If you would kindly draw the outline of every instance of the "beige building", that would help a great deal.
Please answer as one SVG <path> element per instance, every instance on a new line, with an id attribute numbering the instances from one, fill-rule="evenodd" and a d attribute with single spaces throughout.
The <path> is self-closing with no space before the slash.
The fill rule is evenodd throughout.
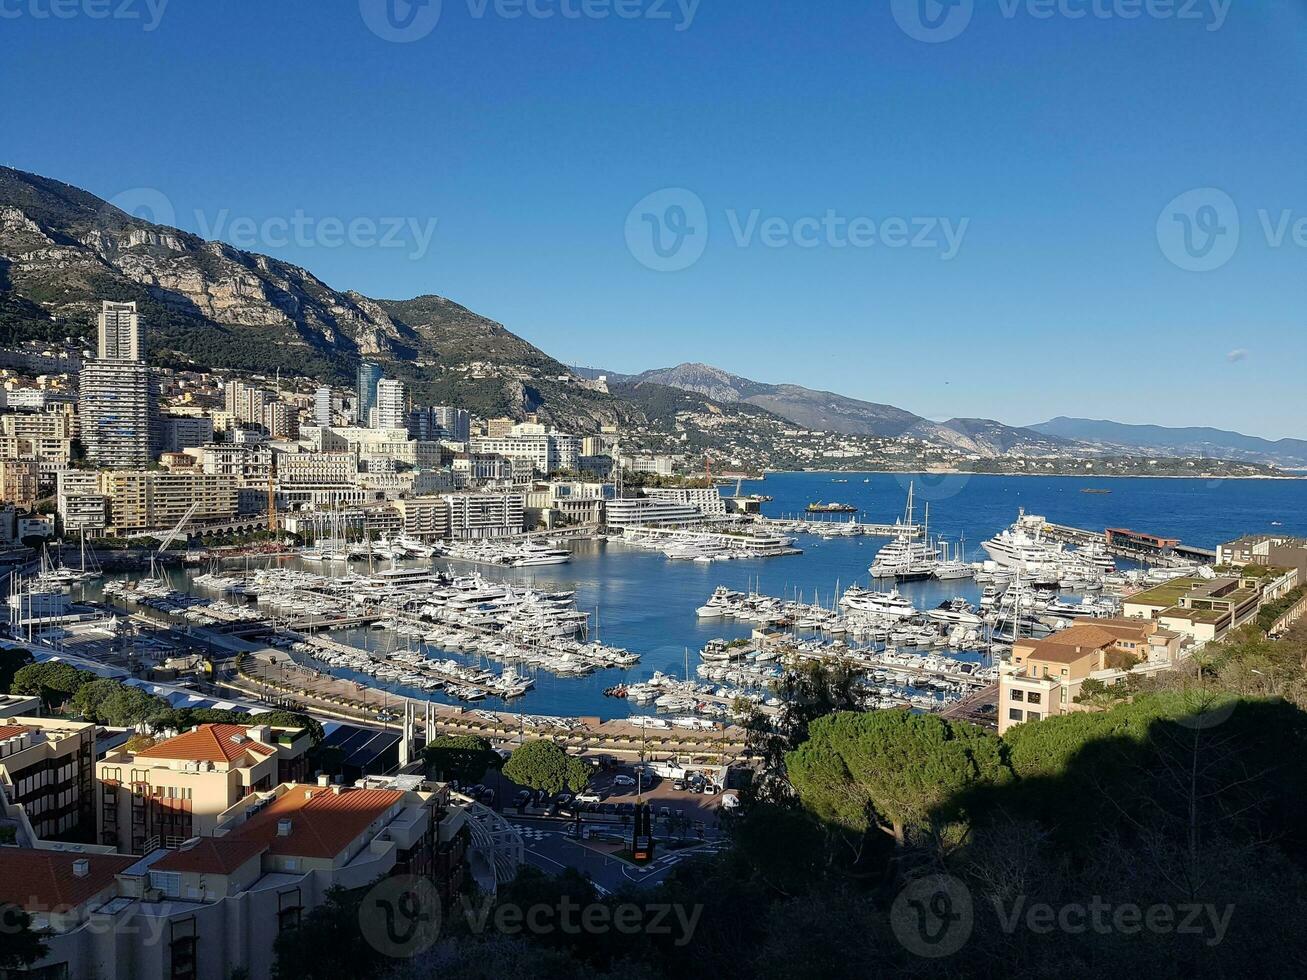
<path id="1" fill-rule="evenodd" d="M 212 835 L 221 814 L 254 792 L 269 790 L 284 780 L 303 777 L 310 740 L 308 731 L 255 725 L 207 724 L 135 752 L 125 747 L 109 752 L 94 766 L 100 794 L 96 840 L 121 851 L 140 854 L 161 847 L 175 847 L 190 837 Z"/>
<path id="2" fill-rule="evenodd" d="M 1178 632 L 1201 644 L 1220 640 L 1231 630 L 1243 625 L 1254 618 L 1263 602 L 1270 601 L 1289 590 L 1298 578 L 1295 571 L 1267 580 L 1254 578 L 1218 577 L 1209 579 L 1193 577 L 1180 578 L 1123 599 L 1122 611 L 1126 617 L 1155 620 L 1166 629 Z"/>
<path id="3" fill-rule="evenodd" d="M 107 499 L 109 511 L 108 531 L 116 533 L 171 529 L 189 515 L 189 523 L 195 524 L 233 519 L 238 514 L 239 486 L 229 477 L 197 473 L 122 470 L 100 472 L 100 493 Z"/>
<path id="4" fill-rule="evenodd" d="M 388 875 L 413 875 L 432 882 L 433 894 L 444 897 L 459 887 L 472 831 L 465 808 L 450 805 L 447 789 L 412 779 L 412 786 L 397 780 L 351 787 L 285 783 L 241 801 L 222 817 L 212 835 L 190 838 L 178 849 L 153 851 L 140 857 L 96 853 L 76 854 L 45 850 L 0 848 L 0 902 L 24 907 L 47 936 L 48 954 L 32 967 L 44 976 L 106 980 L 135 980 L 140 977 L 186 980 L 227 980 L 236 974 L 259 980 L 271 977 L 276 937 L 324 901 L 330 888 L 358 889 Z"/>
<path id="5" fill-rule="evenodd" d="M 25 459 L 8 458 L 0 460 L 0 503 L 11 503 L 18 507 L 27 509 L 34 506 L 39 496 L 40 467 L 36 459 Z"/>
<path id="6" fill-rule="evenodd" d="M 1078 624 L 1042 640 L 1019 640 L 1014 644 L 1010 662 L 1000 667 L 998 714 L 1000 736 L 1015 725 L 1076 711 L 1075 700 L 1084 681 L 1092 676 L 1110 683 L 1120 679 L 1127 670 L 1138 668 L 1165 669 L 1174 665 L 1181 655 L 1181 636 L 1155 622 L 1121 619 L 1108 619 Z"/>
<path id="7" fill-rule="evenodd" d="M 94 834 L 95 812 L 94 772 L 95 726 L 88 723 L 36 717 L 7 717 L 0 725 L 0 787 L 9 809 L 20 808 L 35 838 L 45 839 L 90 840 Z"/>

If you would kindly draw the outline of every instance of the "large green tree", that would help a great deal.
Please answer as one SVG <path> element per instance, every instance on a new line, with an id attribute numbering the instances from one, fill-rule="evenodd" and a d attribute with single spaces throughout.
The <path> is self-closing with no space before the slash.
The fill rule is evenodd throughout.
<path id="1" fill-rule="evenodd" d="M 567 789 L 577 793 L 584 788 L 589 778 L 589 768 L 582 760 L 569 756 L 563 747 L 551 741 L 542 739 L 527 742 L 513 752 L 503 769 L 504 775 L 517 784 L 555 794 Z"/>
<path id="2" fill-rule="evenodd" d="M 68 702 L 69 709 L 88 721 L 119 727 L 132 726 L 166 716 L 171 709 L 167 701 L 134 686 L 112 679 L 99 679 L 83 684 Z"/>
<path id="3" fill-rule="evenodd" d="M 15 672 L 11 693 L 40 696 L 47 708 L 54 709 L 60 707 L 84 685 L 98 679 L 94 673 L 76 668 L 65 662 L 52 660 L 26 666 Z"/>
<path id="4" fill-rule="evenodd" d="M 805 807 L 825 823 L 855 837 L 877 829 L 892 837 L 902 847 L 913 830 L 937 830 L 942 823 L 957 817 L 960 798 L 973 787 L 1003 781 L 1007 772 L 1001 741 L 973 724 L 953 723 L 934 715 L 897 710 L 832 714 L 811 723 L 808 741 L 785 756 L 789 777 Z"/>
<path id="5" fill-rule="evenodd" d="M 495 752 L 490 741 L 482 736 L 464 734 L 460 735 L 440 735 L 428 742 L 422 754 L 429 774 L 440 780 L 457 780 L 461 785 L 470 784 L 482 779 L 488 770 L 499 768 L 503 761 L 500 755 Z"/>

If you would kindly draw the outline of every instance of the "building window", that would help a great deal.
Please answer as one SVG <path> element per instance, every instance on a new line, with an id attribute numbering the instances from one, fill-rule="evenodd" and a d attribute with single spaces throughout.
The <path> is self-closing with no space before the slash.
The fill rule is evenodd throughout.
<path id="1" fill-rule="evenodd" d="M 171 961 L 170 980 L 193 980 L 197 975 L 197 941 L 195 920 L 193 918 L 172 922 L 171 927 L 170 945 Z"/>
<path id="2" fill-rule="evenodd" d="M 1023 720 L 1023 713 L 1022 709 L 1016 708 L 1009 708 L 1009 720 L 1019 722 Z"/>
<path id="3" fill-rule="evenodd" d="M 1042 696 L 1041 692 L 1036 691 L 1028 692 L 1027 701 L 1031 704 L 1040 704 L 1042 700 Z"/>
<path id="4" fill-rule="evenodd" d="M 1041 713 L 1032 711 L 1027 713 L 1027 721 L 1038 721 L 1041 717 Z"/>
<path id="5" fill-rule="evenodd" d="M 1022 689 L 1011 689 L 1009 697 L 1010 701 L 1015 702 L 1022 702 L 1024 699 L 1024 693 Z"/>
<path id="6" fill-rule="evenodd" d="M 164 896 L 171 898 L 180 897 L 181 877 L 179 873 L 174 873 L 150 871 L 149 878 L 151 886 L 161 891 Z"/>

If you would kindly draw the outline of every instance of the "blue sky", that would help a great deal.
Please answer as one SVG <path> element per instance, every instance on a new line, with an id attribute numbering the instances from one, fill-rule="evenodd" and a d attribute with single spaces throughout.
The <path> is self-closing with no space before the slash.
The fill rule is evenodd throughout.
<path id="1" fill-rule="evenodd" d="M 788 381 L 898 405 L 931 417 L 985 416 L 1020 425 L 1060 414 L 1167 424 L 1211 424 L 1269 436 L 1307 437 L 1307 222 L 1307 52 L 1307 2 L 1196 0 L 976 0 L 969 22 L 943 20 L 949 40 L 911 38 L 918 1 L 588 0 L 591 14 L 620 7 L 629 17 L 567 17 L 583 0 L 535 0 L 536 17 L 511 0 L 445 0 L 433 30 L 404 44 L 386 40 L 385 0 L 202 3 L 114 0 L 107 6 L 137 17 L 93 17 L 101 0 L 64 0 L 72 16 L 50 16 L 50 0 L 0 0 L 0 80 L 7 93 L 0 162 L 78 184 L 106 198 L 165 201 L 179 225 L 302 264 L 331 285 L 389 298 L 437 291 L 497 320 L 564 361 L 631 372 L 696 359 L 763 381 Z M 352 244 L 334 245 L 330 221 L 376 223 L 397 248 L 355 234 Z M 657 228 L 665 250 L 689 240 L 666 264 L 648 247 Z M 689 238 L 675 239 L 679 206 L 688 201 Z M 277 231 L 298 216 L 306 232 L 288 238 Z M 922 0 L 929 18 L 949 11 Z"/>

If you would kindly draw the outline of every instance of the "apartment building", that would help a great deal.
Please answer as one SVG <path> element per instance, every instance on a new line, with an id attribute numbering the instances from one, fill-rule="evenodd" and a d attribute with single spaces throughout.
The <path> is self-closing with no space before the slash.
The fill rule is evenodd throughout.
<path id="1" fill-rule="evenodd" d="M 578 469 L 580 453 L 580 440 L 573 436 L 547 431 L 539 424 L 523 423 L 513 427 L 508 435 L 496 437 L 473 437 L 470 441 L 470 448 L 473 453 L 498 455 L 513 459 L 526 459 L 530 461 L 536 474 L 545 475 L 561 471 L 574 471 Z"/>
<path id="2" fill-rule="evenodd" d="M 100 492 L 107 498 L 109 517 L 107 530 L 119 534 L 172 528 L 186 518 L 191 523 L 217 522 L 235 518 L 239 512 L 239 484 L 230 477 L 198 473 L 155 471 L 108 471 L 100 473 Z"/>
<path id="3" fill-rule="evenodd" d="M 1076 711 L 1075 700 L 1085 679 L 1096 676 L 1110 682 L 1123 677 L 1126 670 L 1138 667 L 1164 669 L 1174 665 L 1181 655 L 1182 635 L 1163 627 L 1161 623 L 1121 618 L 1081 623 L 1040 640 L 1018 640 L 1013 647 L 1011 660 L 1000 668 L 998 713 L 1000 735 L 1015 725 Z"/>
<path id="4" fill-rule="evenodd" d="M 205 416 L 164 415 L 161 421 L 162 435 L 162 450 L 166 452 L 175 452 L 212 443 L 215 429 L 213 419 Z"/>
<path id="5" fill-rule="evenodd" d="M 520 493 L 487 493 L 442 494 L 449 509 L 449 536 L 456 540 L 464 540 L 499 537 L 522 533 L 525 528 L 525 495 Z"/>
<path id="6" fill-rule="evenodd" d="M 111 751 L 94 766 L 101 796 L 96 828 L 98 842 L 128 853 L 144 853 L 157 847 L 173 847 L 194 836 L 212 836 L 221 815 L 252 793 L 269 790 L 285 780 L 304 777 L 310 738 L 306 730 L 254 725 L 205 724 L 172 738 L 134 751 L 126 747 Z"/>
<path id="7" fill-rule="evenodd" d="M 10 503 L 20 508 L 29 509 L 34 507 L 39 496 L 40 464 L 34 459 L 0 458 L 0 503 Z"/>
<path id="8" fill-rule="evenodd" d="M 1242 567 L 1251 565 L 1298 570 L 1298 584 L 1307 583 L 1307 539 L 1278 535 L 1252 535 L 1218 546 L 1217 566 L 1229 566 Z"/>
<path id="9" fill-rule="evenodd" d="M 1166 629 L 1178 632 L 1201 644 L 1221 640 L 1229 631 L 1245 624 L 1255 617 L 1262 603 L 1286 592 L 1298 578 L 1294 571 L 1268 581 L 1251 577 L 1179 578 L 1123 599 L 1122 610 L 1125 617 L 1156 620 Z"/>
<path id="10" fill-rule="evenodd" d="M 262 386 L 250 385 L 238 380 L 234 380 L 227 383 L 224 388 L 224 409 L 236 419 L 249 425 L 263 426 L 266 406 L 273 401 L 273 394 Z"/>
<path id="11" fill-rule="evenodd" d="M 264 405 L 262 424 L 270 439 L 297 439 L 299 434 L 299 419 L 298 410 L 282 401 L 271 401 Z"/>
<path id="12" fill-rule="evenodd" d="M 392 505 L 401 516 L 403 532 L 407 536 L 420 539 L 444 539 L 450 537 L 450 506 L 444 496 L 419 496 L 394 501 Z"/>
<path id="13" fill-rule="evenodd" d="M 382 379 L 382 371 L 379 365 L 365 361 L 360 363 L 357 371 L 356 404 L 355 418 L 359 427 L 367 427 L 371 416 L 371 410 L 376 406 L 377 386 Z"/>
<path id="14" fill-rule="evenodd" d="M 40 717 L 17 716 L 5 718 L 0 724 L 0 788 L 10 809 L 20 808 L 33 836 L 40 839 L 90 840 L 94 833 L 95 817 L 94 763 L 96 726 L 88 723 Z"/>
<path id="15" fill-rule="evenodd" d="M 135 302 L 119 303 L 104 300 L 98 319 L 97 344 L 97 358 L 104 360 L 145 361 L 145 347 L 144 334 Z"/>
<path id="16" fill-rule="evenodd" d="M 347 786 L 287 782 L 247 797 L 220 815 L 212 835 L 192 837 L 174 849 L 158 849 L 141 856 L 0 848 L 0 901 L 27 909 L 45 935 L 49 953 L 32 968 L 40 976 L 116 980 L 158 976 L 183 980 L 224 980 L 239 975 L 255 980 L 269 980 L 276 937 L 323 902 L 331 888 L 361 889 L 386 876 L 412 875 L 432 883 L 433 894 L 449 894 L 461 879 L 472 832 L 466 808 L 451 804 L 447 789 L 412 776 Z"/>
<path id="17" fill-rule="evenodd" d="M 56 507 L 65 531 L 99 531 L 105 529 L 109 522 L 109 500 L 101 489 L 99 472 L 94 471 L 70 470 L 58 474 L 56 485 L 57 490 Z"/>
<path id="18" fill-rule="evenodd" d="M 408 420 L 408 409 L 406 392 L 402 382 L 392 379 L 383 378 L 376 384 L 376 401 L 369 415 L 370 427 L 382 429 L 393 429 L 404 428 L 407 432 Z"/>
<path id="19" fill-rule="evenodd" d="M 330 427 L 332 419 L 332 389 L 324 386 L 316 389 L 314 393 L 313 408 L 313 425 L 320 427 Z"/>
<path id="20" fill-rule="evenodd" d="M 157 451 L 159 440 L 158 395 L 157 384 L 144 361 L 91 360 L 86 363 L 79 375 L 79 406 L 81 418 L 81 437 L 89 464 L 104 468 L 129 468 L 149 465 Z"/>
<path id="21" fill-rule="evenodd" d="M 410 412 L 408 418 L 408 426 L 410 437 L 418 440 L 435 441 L 467 442 L 470 437 L 471 416 L 466 410 L 450 406 L 430 406 L 416 409 Z"/>
<path id="22" fill-rule="evenodd" d="M 620 464 L 622 469 L 631 473 L 665 476 L 671 476 L 674 471 L 674 460 L 671 456 L 659 455 L 629 455 L 620 457 Z"/>

